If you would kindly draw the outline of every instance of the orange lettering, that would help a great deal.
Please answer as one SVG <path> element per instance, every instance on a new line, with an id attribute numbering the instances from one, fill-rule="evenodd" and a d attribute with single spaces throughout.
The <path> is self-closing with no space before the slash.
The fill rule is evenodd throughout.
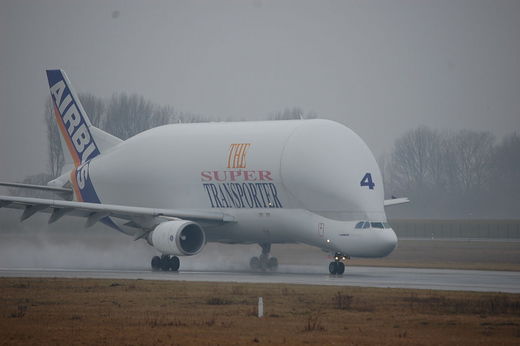
<path id="1" fill-rule="evenodd" d="M 228 163 L 227 168 L 246 168 L 246 159 L 247 151 L 251 144 L 249 143 L 242 143 L 238 144 L 231 144 L 229 148 L 228 159 Z"/>

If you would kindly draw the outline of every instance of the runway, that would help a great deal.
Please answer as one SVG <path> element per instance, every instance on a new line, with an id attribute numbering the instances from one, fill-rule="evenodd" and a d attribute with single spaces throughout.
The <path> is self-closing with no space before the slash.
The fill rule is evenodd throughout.
<path id="1" fill-rule="evenodd" d="M 264 283 L 273 284 L 283 283 L 290 284 L 345 286 L 351 286 L 389 288 L 403 288 L 437 290 L 471 291 L 520 293 L 520 272 L 435 269 L 396 268 L 372 267 L 349 267 L 343 276 L 334 276 L 321 273 L 325 268 L 319 267 L 300 267 L 282 266 L 278 273 L 256 273 L 236 271 L 203 271 L 187 270 L 176 273 L 170 272 L 154 272 L 146 270 L 119 269 L 115 270 L 99 269 L 72 269 L 0 268 L 0 277 L 70 278 L 123 279 L 161 280 L 209 282 Z"/>

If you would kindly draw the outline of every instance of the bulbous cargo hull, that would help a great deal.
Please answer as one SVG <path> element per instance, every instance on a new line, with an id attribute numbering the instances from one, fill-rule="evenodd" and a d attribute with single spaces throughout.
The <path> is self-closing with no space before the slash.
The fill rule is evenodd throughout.
<path id="1" fill-rule="evenodd" d="M 104 155 L 96 158 L 90 163 L 89 174 L 103 203 L 178 209 L 212 209 L 224 211 L 233 215 L 237 222 L 220 226 L 205 226 L 207 241 L 251 243 L 305 242 L 317 246 L 344 251 L 347 245 L 351 255 L 364 253 L 369 246 L 362 231 L 356 231 L 353 224 L 360 220 L 386 220 L 383 203 L 384 197 L 381 174 L 372 153 L 359 136 L 341 124 L 326 120 L 295 120 L 291 121 L 185 124 L 168 125 L 149 130 L 131 138 Z M 370 174 L 370 182 L 362 182 Z M 382 251 L 376 251 L 373 255 L 379 255 Z"/>

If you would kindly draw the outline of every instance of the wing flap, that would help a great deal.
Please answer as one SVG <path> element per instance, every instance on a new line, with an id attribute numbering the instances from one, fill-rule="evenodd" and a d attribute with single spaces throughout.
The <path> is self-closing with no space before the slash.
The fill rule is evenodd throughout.
<path id="1" fill-rule="evenodd" d="M 48 221 L 49 224 L 53 223 L 57 221 L 68 213 L 69 213 L 74 209 L 70 208 L 56 208 L 54 209 L 53 209 L 52 213 Z"/>
<path id="2" fill-rule="evenodd" d="M 26 205 L 23 213 L 20 220 L 23 221 L 27 219 L 36 213 L 36 212 L 41 211 L 49 207 L 47 206 L 42 204 L 40 205 Z"/>

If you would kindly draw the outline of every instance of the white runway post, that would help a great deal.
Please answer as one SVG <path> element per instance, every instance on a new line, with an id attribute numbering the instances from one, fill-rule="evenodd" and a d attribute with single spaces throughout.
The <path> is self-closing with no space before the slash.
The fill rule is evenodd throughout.
<path id="1" fill-rule="evenodd" d="M 264 310 L 263 299 L 262 297 L 259 297 L 258 304 L 258 318 L 262 318 L 264 314 Z"/>

